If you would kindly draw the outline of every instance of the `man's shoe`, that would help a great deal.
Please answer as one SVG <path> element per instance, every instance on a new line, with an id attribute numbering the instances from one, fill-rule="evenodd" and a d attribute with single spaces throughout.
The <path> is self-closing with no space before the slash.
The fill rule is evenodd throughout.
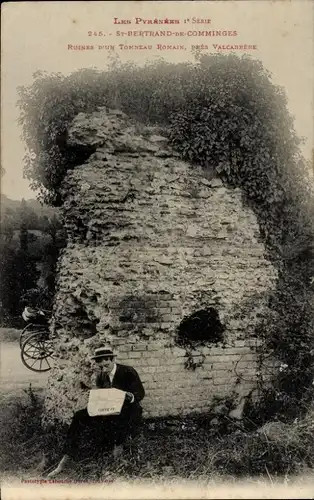
<path id="1" fill-rule="evenodd" d="M 71 461 L 71 457 L 68 455 L 64 455 L 57 467 L 57 468 L 51 471 L 47 476 L 47 478 L 52 478 L 64 471 Z"/>

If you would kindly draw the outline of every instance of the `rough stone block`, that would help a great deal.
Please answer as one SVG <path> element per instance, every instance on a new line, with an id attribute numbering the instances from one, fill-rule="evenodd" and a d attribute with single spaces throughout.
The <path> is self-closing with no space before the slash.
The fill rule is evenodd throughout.
<path id="1" fill-rule="evenodd" d="M 138 359 L 142 357 L 142 356 L 141 352 L 135 351 L 129 351 L 128 354 L 128 358 L 131 359 L 136 359 L 136 358 Z"/>
<path id="2" fill-rule="evenodd" d="M 147 351 L 147 346 L 148 348 L 147 344 L 136 344 L 138 345 L 134 345 L 132 348 L 133 351 Z"/>
<path id="3" fill-rule="evenodd" d="M 235 355 L 229 354 L 231 355 L 216 355 L 211 357 L 212 362 L 213 360 L 214 365 L 217 364 L 232 364 L 236 363 L 240 356 L 239 355 Z"/>

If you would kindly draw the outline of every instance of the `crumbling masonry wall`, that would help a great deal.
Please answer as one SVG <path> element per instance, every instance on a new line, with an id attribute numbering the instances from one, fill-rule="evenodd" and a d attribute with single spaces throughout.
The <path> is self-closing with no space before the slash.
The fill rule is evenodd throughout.
<path id="1" fill-rule="evenodd" d="M 276 281 L 276 271 L 265 257 L 265 249 L 259 237 L 259 228 L 253 212 L 243 206 L 240 190 L 226 188 L 218 178 L 210 178 L 200 167 L 183 162 L 168 146 L 166 137 L 159 135 L 159 131 L 133 122 L 121 112 L 100 108 L 90 115 L 81 113 L 74 120 L 68 132 L 68 145 L 79 154 L 84 151 L 85 161 L 67 174 L 63 187 L 66 198 L 63 208 L 68 241 L 59 261 L 58 282 L 52 329 L 55 335 L 56 365 L 51 372 L 46 403 L 46 418 L 68 421 L 74 411 L 85 406 L 87 395 L 79 387 L 80 380 L 90 383 L 91 367 L 87 357 L 103 342 L 110 342 L 119 352 L 118 361 L 137 368 L 145 387 L 146 395 L 142 405 L 146 416 L 180 415 L 208 410 L 214 396 L 246 393 L 255 386 L 258 368 L 254 330 L 266 310 L 267 298 Z M 180 323 L 195 312 L 210 309 L 217 311 L 223 330 L 223 342 L 213 343 L 210 337 L 203 343 L 180 344 L 177 334 Z M 86 150 L 91 154 L 86 161 Z"/>

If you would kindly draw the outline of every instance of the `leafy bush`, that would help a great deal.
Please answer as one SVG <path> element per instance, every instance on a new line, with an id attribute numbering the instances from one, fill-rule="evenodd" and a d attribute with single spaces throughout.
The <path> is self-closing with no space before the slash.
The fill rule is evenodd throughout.
<path id="1" fill-rule="evenodd" d="M 259 325 L 259 335 L 264 338 L 277 357 L 288 364 L 290 383 L 284 383 L 277 390 L 302 397 L 303 391 L 310 387 L 314 353 L 313 336 L 312 288 L 311 279 L 314 274 L 313 235 L 314 205 L 307 164 L 300 154 L 301 139 L 295 134 L 293 117 L 289 113 L 284 89 L 272 83 L 271 76 L 259 61 L 243 56 L 217 54 L 197 56 L 194 63 L 173 64 L 160 60 L 148 63 L 142 68 L 132 63 L 120 64 L 116 60 L 108 70 L 82 69 L 70 75 L 35 73 L 33 85 L 19 88 L 20 123 L 28 150 L 25 159 L 25 176 L 32 181 L 32 187 L 41 189 L 41 196 L 46 202 L 57 205 L 62 203 L 60 186 L 68 169 L 79 162 L 74 150 L 66 147 L 67 126 L 79 112 L 90 112 L 101 106 L 117 107 L 143 123 L 158 124 L 169 129 L 172 146 L 188 161 L 202 165 L 204 169 L 214 169 L 228 186 L 241 188 L 244 202 L 255 211 L 269 256 L 279 273 L 278 285 L 269 305 L 272 314 L 265 324 Z"/>

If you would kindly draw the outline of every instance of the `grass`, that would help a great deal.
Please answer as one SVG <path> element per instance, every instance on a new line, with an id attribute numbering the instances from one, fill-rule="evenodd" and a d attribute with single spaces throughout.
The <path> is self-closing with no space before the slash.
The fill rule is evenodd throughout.
<path id="1" fill-rule="evenodd" d="M 81 461 L 72 472 L 71 479 L 89 481 L 123 480 L 132 481 L 137 480 L 153 482 L 186 480 L 207 483 L 212 480 L 236 481 L 253 476 L 258 481 L 275 482 L 283 479 L 287 482 L 290 477 L 311 472 L 314 466 L 314 422 L 313 415 L 309 414 L 303 420 L 284 428 L 284 433 L 276 431 L 271 433 L 265 429 L 248 432 L 244 429 L 233 427 L 229 433 L 222 434 L 219 430 L 214 430 L 203 420 L 193 418 L 171 422 L 159 421 L 146 421 L 141 434 L 125 446 L 124 458 L 117 462 L 102 460 L 98 458 Z M 35 468 L 41 460 L 43 450 L 49 451 L 53 466 L 60 458 L 65 429 L 51 429 L 50 436 L 41 429 L 41 415 L 43 403 L 43 391 L 30 389 L 17 394 L 2 396 L 0 400 L 0 438 L 1 446 L 0 469 L 4 475 L 27 476 L 36 477 Z"/>
<path id="2" fill-rule="evenodd" d="M 18 473 L 33 466 L 36 460 L 36 453 L 40 445 L 42 436 L 40 422 L 43 397 L 43 391 L 23 390 L 13 394 L 11 393 L 2 393 L 0 399 L 0 440 L 1 444 L 0 457 L 0 472 L 10 471 Z"/>
<path id="3" fill-rule="evenodd" d="M 10 328 L 4 327 L 0 327 L 0 342 L 15 342 L 19 340 L 21 329 Z"/>

